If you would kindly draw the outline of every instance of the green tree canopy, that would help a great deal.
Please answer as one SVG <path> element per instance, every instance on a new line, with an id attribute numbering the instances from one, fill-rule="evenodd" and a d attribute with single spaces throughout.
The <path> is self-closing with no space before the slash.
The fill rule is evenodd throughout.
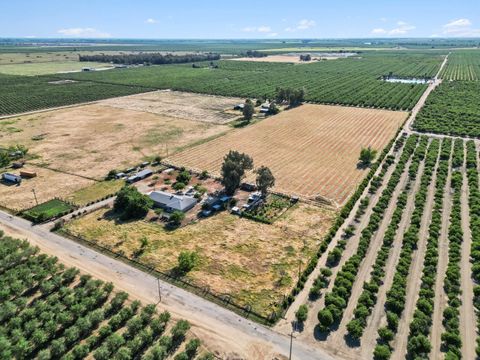
<path id="1" fill-rule="evenodd" d="M 243 115 L 245 120 L 250 121 L 252 118 L 255 111 L 253 102 L 249 99 L 248 98 L 245 102 L 243 110 Z"/>
<path id="2" fill-rule="evenodd" d="M 124 219 L 128 219 L 141 218 L 145 216 L 150 208 L 153 206 L 153 201 L 147 196 L 140 193 L 135 187 L 129 186 L 124 186 L 119 192 L 115 200 L 114 205 L 114 210 L 122 214 L 121 217 Z"/>
<path id="3" fill-rule="evenodd" d="M 221 182 L 224 187 L 227 194 L 232 196 L 235 192 L 235 191 L 240 185 L 241 181 L 245 174 L 245 171 L 253 169 L 253 159 L 249 156 L 243 153 L 239 153 L 238 151 L 231 151 L 224 157 L 224 161 L 222 165 L 221 173 L 222 177 Z"/>
<path id="4" fill-rule="evenodd" d="M 261 192 L 263 197 L 267 196 L 268 189 L 274 186 L 275 184 L 275 179 L 271 171 L 268 167 L 262 166 L 256 170 L 255 173 L 257 174 L 256 179 L 256 184 L 258 188 Z"/>
<path id="5" fill-rule="evenodd" d="M 368 148 L 362 148 L 361 150 L 359 159 L 362 165 L 367 166 L 368 166 L 372 163 L 376 156 L 377 152 L 377 150 L 373 149 L 369 146 Z"/>

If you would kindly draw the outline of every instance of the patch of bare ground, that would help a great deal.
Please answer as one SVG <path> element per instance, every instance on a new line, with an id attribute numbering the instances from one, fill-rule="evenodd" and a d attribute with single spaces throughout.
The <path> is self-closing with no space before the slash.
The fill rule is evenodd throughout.
<path id="1" fill-rule="evenodd" d="M 241 113 L 238 111 L 233 111 L 233 107 L 238 104 L 244 102 L 244 99 L 237 98 L 207 95 L 184 92 L 166 90 L 156 91 L 109 99 L 100 101 L 100 104 L 117 108 L 145 112 L 171 117 L 209 123 L 224 124 L 240 117 Z"/>
<path id="2" fill-rule="evenodd" d="M 470 259 L 470 254 L 472 242 L 472 236 L 470 226 L 470 215 L 468 199 L 469 199 L 469 188 L 466 176 L 466 170 L 464 166 L 463 171 L 463 181 L 461 199 L 461 216 L 463 236 L 462 247 L 461 252 L 462 256 L 461 267 L 461 274 L 462 304 L 460 310 L 460 330 L 462 341 L 462 354 L 465 359 L 474 359 L 476 356 L 476 338 L 477 336 L 475 311 L 473 303 L 474 299 L 473 287 L 472 270 Z"/>
<path id="3" fill-rule="evenodd" d="M 430 360 L 436 360 L 441 358 L 441 335 L 444 331 L 444 327 L 442 323 L 443 317 L 443 312 L 446 306 L 448 300 L 443 288 L 447 265 L 448 265 L 448 230 L 452 204 L 452 194 L 449 185 L 451 181 L 451 158 L 449 164 L 449 169 L 446 184 L 443 202 L 442 225 L 438 247 L 438 257 L 437 276 L 435 284 L 435 293 L 431 340 L 431 347 Z"/>
<path id="4" fill-rule="evenodd" d="M 414 251 L 413 258 L 409 273 L 409 280 L 407 284 L 405 307 L 400 320 L 395 341 L 393 345 L 394 351 L 392 355 L 392 359 L 405 359 L 407 351 L 407 344 L 410 324 L 412 320 L 418 298 L 421 285 L 421 280 L 425 255 L 427 248 L 427 242 L 434 202 L 434 198 L 436 186 L 436 172 L 438 165 L 439 158 L 438 158 L 428 190 L 426 202 L 421 222 L 418 236 L 419 240 L 417 244 L 417 249 Z"/>
<path id="5" fill-rule="evenodd" d="M 229 60 L 237 61 L 260 62 L 271 62 L 284 63 L 303 64 L 307 64 L 319 61 L 320 60 L 335 60 L 341 57 L 330 56 L 318 57 L 313 57 L 308 61 L 304 61 L 300 60 L 300 55 L 269 55 L 265 57 L 253 57 L 233 58 Z"/>

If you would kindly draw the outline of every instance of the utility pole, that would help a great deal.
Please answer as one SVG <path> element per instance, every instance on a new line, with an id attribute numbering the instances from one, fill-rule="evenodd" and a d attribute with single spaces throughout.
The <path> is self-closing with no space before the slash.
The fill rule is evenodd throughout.
<path id="1" fill-rule="evenodd" d="M 33 187 L 32 190 L 36 204 L 37 205 L 38 205 L 38 201 L 36 195 L 35 189 Z"/>
<path id="2" fill-rule="evenodd" d="M 157 276 L 158 295 L 159 293 L 159 303 L 160 303 L 162 299 L 161 294 L 161 290 L 159 278 Z"/>
<path id="3" fill-rule="evenodd" d="M 290 343 L 289 356 L 289 360 L 293 359 L 292 358 L 292 354 L 293 340 L 294 337 L 293 336 L 294 331 L 293 329 L 290 335 Z"/>

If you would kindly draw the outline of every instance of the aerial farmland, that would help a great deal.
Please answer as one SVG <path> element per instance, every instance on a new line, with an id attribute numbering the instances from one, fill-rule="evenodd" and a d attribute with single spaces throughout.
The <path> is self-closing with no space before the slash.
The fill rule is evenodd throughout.
<path id="1" fill-rule="evenodd" d="M 346 39 L 320 39 L 317 30 L 327 31 L 326 21 L 312 20 L 318 5 L 298 3 L 298 9 L 312 13 L 312 18 L 294 21 L 271 5 L 271 19 L 258 27 L 244 22 L 247 13 L 239 8 L 235 25 L 223 23 L 222 15 L 233 9 L 229 4 L 184 7 L 181 17 L 152 15 L 138 23 L 138 10 L 125 3 L 114 12 L 129 27 L 105 32 L 92 27 L 58 28 L 59 36 L 0 38 L 0 359 L 168 359 L 172 360 L 251 359 L 449 359 L 480 359 L 480 43 L 473 19 L 447 17 L 434 37 L 412 22 L 385 17 L 370 21 L 373 31 Z M 215 16 L 217 38 L 226 40 L 198 39 L 154 39 L 182 24 L 191 37 L 198 38 L 208 25 L 206 9 Z M 27 16 L 32 24 L 48 15 L 38 8 Z M 100 19 L 113 10 L 98 4 Z M 11 17 L 19 16 L 17 5 L 7 5 Z M 201 24 L 193 34 L 184 19 Z M 445 11 L 439 2 L 438 17 Z M 84 16 L 78 7 L 74 17 Z"/>

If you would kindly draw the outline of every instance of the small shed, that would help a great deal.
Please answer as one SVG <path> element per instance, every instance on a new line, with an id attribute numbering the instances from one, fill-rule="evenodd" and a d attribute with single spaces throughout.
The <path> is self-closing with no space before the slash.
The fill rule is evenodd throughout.
<path id="1" fill-rule="evenodd" d="M 2 174 L 2 180 L 6 182 L 12 183 L 19 184 L 21 183 L 22 179 L 20 176 L 10 173 L 6 173 Z"/>
<path id="2" fill-rule="evenodd" d="M 35 171 L 29 170 L 23 170 L 21 171 L 20 172 L 20 176 L 23 178 L 33 178 L 37 176 L 37 173 Z"/>

